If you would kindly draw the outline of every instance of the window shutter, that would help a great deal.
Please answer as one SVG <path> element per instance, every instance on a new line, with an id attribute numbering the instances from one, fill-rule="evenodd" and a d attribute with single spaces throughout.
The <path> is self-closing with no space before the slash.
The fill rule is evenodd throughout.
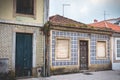
<path id="1" fill-rule="evenodd" d="M 106 42 L 104 41 L 98 41 L 97 44 L 97 57 L 101 57 L 102 58 L 106 56 Z"/>
<path id="2" fill-rule="evenodd" d="M 67 39 L 57 39 L 56 53 L 57 60 L 58 59 L 65 59 L 69 58 L 69 40 Z"/>

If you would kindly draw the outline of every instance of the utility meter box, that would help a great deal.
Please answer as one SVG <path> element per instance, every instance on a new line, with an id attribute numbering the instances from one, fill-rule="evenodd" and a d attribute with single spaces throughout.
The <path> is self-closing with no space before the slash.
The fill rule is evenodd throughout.
<path id="1" fill-rule="evenodd" d="M 0 73 L 4 73 L 8 72 L 8 58 L 0 58 Z"/>

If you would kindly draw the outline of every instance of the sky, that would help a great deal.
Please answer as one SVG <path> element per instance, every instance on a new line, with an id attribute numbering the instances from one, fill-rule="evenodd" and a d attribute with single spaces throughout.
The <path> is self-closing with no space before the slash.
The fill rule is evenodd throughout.
<path id="1" fill-rule="evenodd" d="M 70 5 L 64 6 L 64 17 L 66 17 L 80 22 L 85 23 L 93 23 L 95 18 L 96 19 L 99 21 L 100 21 L 104 20 L 104 10 L 106 14 L 105 19 L 117 18 L 120 17 L 120 0 L 50 0 L 50 7 L 49 16 L 52 16 L 58 14 L 62 16 L 63 16 L 63 4 L 68 4 Z"/>

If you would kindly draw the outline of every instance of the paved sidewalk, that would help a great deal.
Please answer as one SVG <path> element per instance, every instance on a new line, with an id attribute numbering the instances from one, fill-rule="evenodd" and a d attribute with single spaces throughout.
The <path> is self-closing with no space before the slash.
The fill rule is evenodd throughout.
<path id="1" fill-rule="evenodd" d="M 23 79 L 18 79 L 21 80 L 120 80 L 120 71 L 99 71 L 97 72 L 91 72 L 79 73 L 69 74 L 61 75 L 57 75 L 45 78 L 37 78 Z"/>

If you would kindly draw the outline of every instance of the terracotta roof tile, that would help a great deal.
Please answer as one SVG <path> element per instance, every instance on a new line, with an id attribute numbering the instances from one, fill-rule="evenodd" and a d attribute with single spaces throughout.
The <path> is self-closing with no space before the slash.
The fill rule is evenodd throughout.
<path id="1" fill-rule="evenodd" d="M 105 28 L 103 24 L 103 27 L 96 27 L 89 25 L 79 22 L 76 21 L 65 17 L 58 15 L 54 15 L 56 16 L 51 16 L 49 19 L 49 20 L 51 24 L 51 25 L 60 26 L 66 27 L 79 28 L 92 29 L 96 30 L 100 30 L 111 31 L 111 29 L 106 27 Z"/>
<path id="2" fill-rule="evenodd" d="M 116 32 L 120 32 L 120 26 L 118 26 L 114 24 L 110 23 L 106 21 L 100 21 L 102 22 L 98 22 L 89 24 L 91 26 L 103 28 L 110 28 L 114 31 Z"/>
<path id="3" fill-rule="evenodd" d="M 84 25 L 86 24 L 84 24 L 80 22 L 78 22 L 74 20 L 58 15 L 54 15 L 56 16 L 53 16 L 49 18 L 50 22 L 54 25 L 59 25 L 63 26 L 74 27 L 72 26 L 76 27 L 79 27 Z M 86 26 L 87 26 L 88 25 L 86 25 Z"/>

